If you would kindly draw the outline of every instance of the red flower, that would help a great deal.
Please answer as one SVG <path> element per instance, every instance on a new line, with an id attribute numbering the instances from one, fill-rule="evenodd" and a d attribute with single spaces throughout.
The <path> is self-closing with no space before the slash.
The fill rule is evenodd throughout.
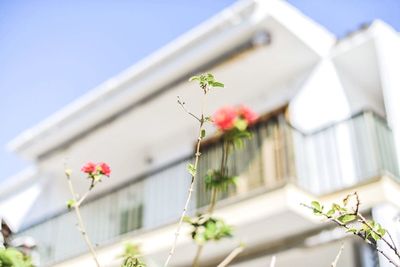
<path id="1" fill-rule="evenodd" d="M 242 105 L 238 107 L 237 112 L 238 116 L 243 119 L 246 120 L 247 124 L 250 125 L 254 123 L 258 118 L 258 115 L 252 110 L 246 106 Z"/>
<path id="2" fill-rule="evenodd" d="M 232 129 L 234 126 L 235 121 L 237 117 L 237 114 L 234 108 L 229 106 L 225 106 L 227 107 L 223 107 L 216 112 L 213 117 L 213 121 L 214 123 L 219 129 L 224 131 Z"/>
<path id="3" fill-rule="evenodd" d="M 99 169 L 101 174 L 108 176 L 110 176 L 111 170 L 108 164 L 107 164 L 103 162 L 102 162 L 98 164 Z"/>
<path id="4" fill-rule="evenodd" d="M 81 171 L 85 173 L 90 174 L 94 173 L 96 170 L 96 164 L 92 162 L 89 162 L 85 164 L 81 169 Z"/>

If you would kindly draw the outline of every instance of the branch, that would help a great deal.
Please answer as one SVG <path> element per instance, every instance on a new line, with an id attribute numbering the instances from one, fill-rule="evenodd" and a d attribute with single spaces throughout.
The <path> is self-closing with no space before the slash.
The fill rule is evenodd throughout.
<path id="1" fill-rule="evenodd" d="M 369 239 L 365 238 L 365 236 L 359 232 L 356 232 L 348 231 L 362 239 L 368 244 L 372 246 L 380 253 L 393 265 L 397 267 L 400 267 L 400 264 L 397 263 L 379 247 L 378 246 L 376 243 L 372 243 Z M 346 229 L 346 230 L 350 230 L 350 227 L 346 226 L 348 225 L 341 222 L 335 218 L 323 212 L 318 212 L 318 214 L 319 214 L 327 218 L 327 219 L 332 221 L 338 225 Z M 302 205 L 314 211 L 314 208 L 305 204 L 300 204 Z"/>
<path id="2" fill-rule="evenodd" d="M 184 111 L 194 118 L 199 122 L 201 123 L 201 119 L 195 115 L 187 109 L 186 110 L 185 104 L 186 103 L 181 101 L 179 96 L 178 95 L 177 100 L 178 104 L 181 106 Z"/>
<path id="3" fill-rule="evenodd" d="M 94 187 L 94 185 L 97 183 L 93 183 L 93 187 L 92 185 L 87 192 L 77 201 L 76 205 L 80 206 L 85 199 L 87 198 L 91 191 Z"/>
<path id="4" fill-rule="evenodd" d="M 390 232 L 387 231 L 387 233 L 396 251 L 397 251 L 397 247 L 395 242 L 390 233 Z"/>
<path id="5" fill-rule="evenodd" d="M 198 244 L 195 257 L 194 258 L 192 263 L 192 267 L 199 267 L 199 262 L 202 251 L 204 247 L 204 245 L 202 244 Z"/>
<path id="6" fill-rule="evenodd" d="M 240 245 L 240 246 L 236 248 L 216 267 L 226 267 L 230 263 L 244 250 L 244 246 L 242 245 Z"/>
<path id="7" fill-rule="evenodd" d="M 390 256 L 386 255 L 384 251 L 377 246 L 377 245 L 373 243 L 369 240 L 368 239 L 364 239 L 365 238 L 361 235 L 357 235 L 359 236 L 365 240 L 366 243 L 372 246 L 380 253 L 393 265 L 397 267 L 400 267 L 400 265 L 393 260 Z"/>
<path id="8" fill-rule="evenodd" d="M 388 235 L 391 240 L 392 244 L 391 244 L 385 239 L 383 235 L 376 231 L 374 227 L 369 223 L 363 215 L 359 212 L 360 200 L 359 196 L 357 192 L 354 192 L 354 193 L 346 197 L 347 200 L 351 195 L 354 195 L 356 199 L 356 208 L 354 212 L 354 216 L 355 214 L 359 219 L 360 217 L 359 222 L 360 222 L 365 225 L 375 234 L 385 243 L 389 246 L 389 248 L 393 250 L 397 257 L 400 259 L 400 254 L 398 250 L 392 237 L 388 231 L 386 231 Z"/>
<path id="9" fill-rule="evenodd" d="M 367 226 L 371 231 L 375 234 L 385 243 L 395 252 L 396 256 L 400 259 L 400 255 L 398 250 L 397 249 L 391 236 L 388 234 L 390 237 L 393 243 L 393 245 L 388 242 L 381 234 L 377 232 L 365 218 L 359 213 L 357 214 L 360 219 L 360 222 Z"/>
<path id="10" fill-rule="evenodd" d="M 196 172 L 193 174 L 191 174 L 191 183 L 189 187 L 188 194 L 183 211 L 179 220 L 177 229 L 175 235 L 174 241 L 167 258 L 164 264 L 164 267 L 167 267 L 175 251 L 178 239 L 183 223 L 185 217 L 187 212 L 194 187 L 196 179 Z M 193 166 L 196 171 L 201 153 L 200 152 L 200 148 L 202 139 L 203 127 L 205 122 L 204 115 L 205 102 L 206 98 L 206 92 L 203 98 L 202 108 L 201 119 L 187 111 L 182 102 L 178 98 L 178 102 L 184 109 L 187 112 L 194 117 L 199 121 L 199 129 L 197 141 L 196 146 L 195 158 Z"/>
<path id="11" fill-rule="evenodd" d="M 75 211 L 78 222 L 78 230 L 79 230 L 89 249 L 95 262 L 97 267 L 101 267 L 100 266 L 96 253 L 87 233 L 80 211 L 80 203 L 84 200 L 84 196 L 86 198 L 87 194 L 86 194 L 78 201 L 77 202 L 76 195 L 71 179 L 70 174 L 71 173 L 66 171 L 66 175 L 70 192 L 72 196 L 75 203 L 73 207 Z"/>
<path id="12" fill-rule="evenodd" d="M 340 257 L 344 248 L 344 244 L 343 243 L 339 250 L 337 255 L 336 256 L 334 261 L 332 262 L 331 267 L 336 267 Z"/>

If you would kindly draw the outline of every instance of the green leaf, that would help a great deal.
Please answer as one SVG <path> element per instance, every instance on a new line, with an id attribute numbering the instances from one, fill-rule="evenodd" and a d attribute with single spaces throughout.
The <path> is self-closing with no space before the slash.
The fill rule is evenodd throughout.
<path id="1" fill-rule="evenodd" d="M 219 191 L 224 192 L 228 190 L 230 186 L 235 186 L 237 181 L 238 176 L 223 175 L 220 170 L 209 170 L 206 175 L 205 174 L 204 180 L 206 187 L 207 190 L 216 189 Z"/>
<path id="2" fill-rule="evenodd" d="M 354 228 L 351 228 L 349 229 L 345 232 L 350 233 L 356 234 L 358 231 L 358 230 Z"/>
<path id="3" fill-rule="evenodd" d="M 232 236 L 232 227 L 226 224 L 223 220 L 210 217 L 204 217 L 202 214 L 197 217 L 192 219 L 192 223 L 193 229 L 191 233 L 191 238 L 201 245 L 208 241 L 217 241 L 223 238 L 230 237 Z"/>
<path id="4" fill-rule="evenodd" d="M 340 222 L 344 224 L 346 224 L 350 222 L 355 220 L 357 218 L 356 215 L 350 214 L 345 214 L 340 216 L 336 219 Z"/>
<path id="5" fill-rule="evenodd" d="M 246 121 L 242 119 L 237 119 L 235 123 L 235 127 L 239 130 L 242 131 L 246 130 L 246 129 L 248 125 Z"/>
<path id="6" fill-rule="evenodd" d="M 223 88 L 224 86 L 224 84 L 220 82 L 212 82 L 211 85 L 213 87 L 219 87 Z"/>
<path id="7" fill-rule="evenodd" d="M 201 138 L 204 138 L 206 135 L 206 131 L 207 130 L 203 129 L 201 131 Z"/>
<path id="8" fill-rule="evenodd" d="M 187 167 L 189 174 L 191 174 L 191 176 L 195 176 L 196 174 L 196 169 L 193 164 L 189 163 Z"/>
<path id="9" fill-rule="evenodd" d="M 187 216 L 184 216 L 183 218 L 183 222 L 185 222 L 191 224 L 192 222 L 192 221 L 191 217 Z"/>
<path id="10" fill-rule="evenodd" d="M 322 212 L 322 208 L 321 204 L 317 201 L 313 201 L 312 200 L 311 205 L 314 209 L 315 210 L 319 212 Z"/>
<path id="11" fill-rule="evenodd" d="M 31 267 L 33 266 L 31 262 L 29 257 L 24 256 L 21 252 L 13 248 L 8 248 L 6 249 L 0 249 L 0 266 L 5 267 Z"/>
<path id="12" fill-rule="evenodd" d="M 328 211 L 326 215 L 330 217 L 336 212 L 334 211 L 336 210 L 332 209 Z"/>
<path id="13" fill-rule="evenodd" d="M 382 237 L 386 234 L 387 230 L 381 227 L 376 231 L 382 236 Z"/>
<path id="14" fill-rule="evenodd" d="M 77 202 L 73 199 L 71 199 L 67 201 L 66 204 L 68 209 L 70 209 L 74 207 L 76 203 Z"/>
<path id="15" fill-rule="evenodd" d="M 332 204 L 332 209 L 334 209 L 339 212 L 347 212 L 347 209 L 343 207 L 342 207 L 339 205 L 335 203 Z"/>
<path id="16" fill-rule="evenodd" d="M 234 139 L 234 147 L 240 149 L 244 147 L 244 143 L 242 139 Z"/>
<path id="17" fill-rule="evenodd" d="M 200 77 L 198 76 L 193 76 L 189 78 L 189 82 L 195 81 L 199 81 L 200 79 Z"/>
<path id="18" fill-rule="evenodd" d="M 101 174 L 94 174 L 93 176 L 92 174 L 92 179 L 96 182 L 98 182 L 102 180 L 103 175 Z"/>
<path id="19" fill-rule="evenodd" d="M 375 233 L 376 232 L 370 231 L 369 234 L 372 238 L 376 241 L 380 240 L 380 236 Z"/>
<path id="20" fill-rule="evenodd" d="M 370 236 L 372 238 L 376 241 L 380 240 L 386 233 L 387 232 L 386 229 L 382 228 L 382 226 L 378 223 L 372 220 L 369 220 L 368 223 L 373 229 L 372 231 L 369 226 L 365 224 L 362 227 L 362 228 L 366 235 L 366 238 Z"/>
<path id="21" fill-rule="evenodd" d="M 72 170 L 70 169 L 65 169 L 65 172 L 66 176 L 71 177 L 72 173 Z"/>
<path id="22" fill-rule="evenodd" d="M 211 116 L 207 116 L 206 118 L 205 116 L 205 121 L 209 122 L 213 122 L 212 117 Z"/>
<path id="23" fill-rule="evenodd" d="M 203 74 L 195 76 L 193 76 L 188 80 L 191 81 L 198 81 L 199 84 L 202 89 L 204 90 L 208 87 L 224 87 L 224 84 L 215 80 L 215 78 L 212 74 L 208 73 L 207 74 Z"/>

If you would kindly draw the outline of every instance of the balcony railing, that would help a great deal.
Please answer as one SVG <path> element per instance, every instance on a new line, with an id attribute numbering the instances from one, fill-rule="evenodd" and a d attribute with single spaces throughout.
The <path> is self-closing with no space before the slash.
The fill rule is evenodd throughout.
<path id="1" fill-rule="evenodd" d="M 221 198 L 226 198 L 249 194 L 257 190 L 273 189 L 289 181 L 315 194 L 322 194 L 352 186 L 385 173 L 398 177 L 398 166 L 391 132 L 383 119 L 370 112 L 363 112 L 349 119 L 309 134 L 304 134 L 290 126 L 281 114 L 253 127 L 253 138 L 245 142 L 243 149 L 235 151 L 229 161 L 230 173 L 235 173 L 239 175 L 237 186 L 229 189 Z M 95 244 L 107 244 L 118 240 L 126 233 L 141 232 L 175 222 L 180 215 L 190 181 L 186 168 L 191 158 L 186 158 L 152 172 L 133 179 L 131 183 L 91 201 L 82 207 L 82 215 L 85 220 L 89 234 Z M 42 265 L 48 265 L 80 254 L 88 250 L 75 227 L 76 221 L 73 213 L 67 212 L 21 231 L 18 236 L 33 236 L 37 242 Z M 204 148 L 199 168 L 199 177 L 195 195 L 191 206 L 192 211 L 207 204 L 209 197 L 201 179 L 208 169 L 218 167 L 221 150 L 220 142 Z"/>

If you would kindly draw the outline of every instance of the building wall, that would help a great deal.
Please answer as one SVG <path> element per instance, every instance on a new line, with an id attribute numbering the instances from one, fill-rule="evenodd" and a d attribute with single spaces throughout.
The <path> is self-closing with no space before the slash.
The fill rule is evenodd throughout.
<path id="1" fill-rule="evenodd" d="M 275 267 L 294 267 L 292 266 L 301 267 L 317 267 L 330 266 L 335 259 L 343 243 L 344 248 L 340 256 L 337 266 L 356 267 L 361 267 L 359 264 L 358 253 L 356 248 L 356 242 L 348 240 L 343 240 L 331 243 L 319 244 L 321 245 L 310 247 L 296 247 L 274 253 L 273 255 L 263 256 L 230 265 L 233 267 L 252 267 L 269 266 L 273 256 L 276 257 Z"/>

